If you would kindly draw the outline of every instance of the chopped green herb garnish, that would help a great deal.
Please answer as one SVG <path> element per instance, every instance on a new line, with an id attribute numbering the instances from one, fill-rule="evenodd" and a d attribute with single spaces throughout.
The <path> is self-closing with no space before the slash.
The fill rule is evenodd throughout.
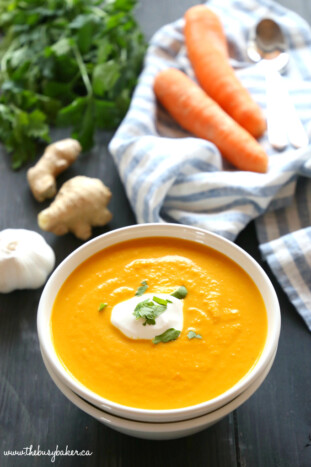
<path id="1" fill-rule="evenodd" d="M 185 286 L 180 286 L 176 291 L 171 294 L 173 296 L 179 299 L 182 299 L 186 297 L 188 293 L 188 292 Z"/>
<path id="2" fill-rule="evenodd" d="M 161 335 L 155 336 L 153 340 L 151 341 L 155 344 L 157 344 L 161 342 L 166 343 L 170 341 L 175 340 L 179 337 L 180 333 L 180 331 L 173 328 L 169 328 L 163 333 Z"/>
<path id="3" fill-rule="evenodd" d="M 195 338 L 202 339 L 202 336 L 200 334 L 196 334 L 196 332 L 191 330 L 191 331 L 188 332 L 187 336 L 190 340 L 191 339 Z"/>
<path id="4" fill-rule="evenodd" d="M 154 296 L 153 298 L 153 302 L 154 301 L 159 304 L 164 305 L 168 306 L 167 305 L 167 303 L 172 303 L 171 301 L 167 299 L 163 299 L 159 297 Z"/>
<path id="5" fill-rule="evenodd" d="M 136 319 L 144 318 L 145 320 L 143 324 L 145 326 L 146 324 L 151 325 L 155 325 L 155 321 L 158 316 L 164 312 L 167 308 L 167 304 L 170 301 L 160 299 L 159 297 L 153 297 L 152 301 L 150 298 L 138 303 L 133 313 Z"/>
<path id="6" fill-rule="evenodd" d="M 99 311 L 101 311 L 105 309 L 108 305 L 108 303 L 101 303 L 99 306 L 98 312 Z"/>
<path id="7" fill-rule="evenodd" d="M 136 294 L 134 295 L 139 296 L 143 295 L 144 292 L 148 289 L 148 285 L 146 280 L 143 280 L 141 283 L 141 285 L 137 290 Z"/>

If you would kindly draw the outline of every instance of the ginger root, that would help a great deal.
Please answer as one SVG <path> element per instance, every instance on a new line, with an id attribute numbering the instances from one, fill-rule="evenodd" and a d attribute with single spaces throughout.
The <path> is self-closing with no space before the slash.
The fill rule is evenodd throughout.
<path id="1" fill-rule="evenodd" d="M 27 173 L 27 177 L 30 188 L 36 200 L 41 202 L 48 198 L 54 197 L 56 193 L 56 177 L 73 163 L 77 158 L 82 149 L 80 144 L 76 139 L 67 138 L 51 144 L 47 146 L 44 153 L 35 166 L 29 169 Z"/>
<path id="2" fill-rule="evenodd" d="M 43 230 L 52 232 L 57 235 L 63 235 L 70 231 L 78 238 L 84 240 L 88 239 L 91 235 L 92 231 L 92 226 L 102 226 L 106 224 L 111 220 L 112 216 L 111 212 L 106 208 L 111 198 L 111 192 L 99 179 L 82 176 L 76 176 L 63 184 L 55 199 L 48 208 L 40 212 L 38 216 L 38 221 L 39 227 Z"/>

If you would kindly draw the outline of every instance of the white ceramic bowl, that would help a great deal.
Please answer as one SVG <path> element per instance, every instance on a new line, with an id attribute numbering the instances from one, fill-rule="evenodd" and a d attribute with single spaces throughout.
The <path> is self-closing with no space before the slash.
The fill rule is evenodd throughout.
<path id="1" fill-rule="evenodd" d="M 49 365 L 53 372 L 62 383 L 82 398 L 105 412 L 132 420 L 151 422 L 172 422 L 195 418 L 217 410 L 232 401 L 250 387 L 266 370 L 276 351 L 278 343 L 280 330 L 280 312 L 277 297 L 269 278 L 255 260 L 243 250 L 230 241 L 202 229 L 176 224 L 141 224 L 112 231 L 88 242 L 76 250 L 63 261 L 54 272 L 46 284 L 40 300 L 37 319 L 38 334 L 41 348 Z M 222 253 L 240 265 L 254 281 L 262 296 L 266 307 L 268 319 L 268 332 L 263 352 L 255 365 L 245 376 L 226 392 L 211 400 L 193 406 L 170 410 L 147 410 L 124 406 L 103 398 L 90 390 L 73 378 L 65 369 L 58 358 L 53 345 L 50 329 L 50 319 L 53 303 L 60 288 L 69 275 L 85 260 L 99 251 L 114 244 L 132 239 L 162 236 L 185 239 L 204 244 Z"/>
<path id="2" fill-rule="evenodd" d="M 275 354 L 262 374 L 243 392 L 233 400 L 219 409 L 202 416 L 190 420 L 162 423 L 155 423 L 130 420 L 110 414 L 93 406 L 74 393 L 70 388 L 63 384 L 53 372 L 42 351 L 42 357 L 48 371 L 52 379 L 60 391 L 75 405 L 83 411 L 110 428 L 127 435 L 145 439 L 162 440 L 175 439 L 191 435 L 203 430 L 213 425 L 243 404 L 247 400 L 249 399 L 262 383 L 268 374 L 275 358 Z"/>

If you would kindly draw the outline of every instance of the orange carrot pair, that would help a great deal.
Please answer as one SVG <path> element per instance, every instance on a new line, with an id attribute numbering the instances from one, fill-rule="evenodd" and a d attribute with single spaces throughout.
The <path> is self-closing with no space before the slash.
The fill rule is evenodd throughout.
<path id="1" fill-rule="evenodd" d="M 170 68 L 161 72 L 156 76 L 154 84 L 154 91 L 156 96 L 160 102 L 177 122 L 185 129 L 191 132 L 196 136 L 210 141 L 216 145 L 224 157 L 236 167 L 242 170 L 261 172 L 267 172 L 268 158 L 266 153 L 256 140 L 243 128 L 235 121 L 212 99 L 195 83 L 186 75 L 177 69 Z"/>
<path id="2" fill-rule="evenodd" d="M 202 5 L 197 5 L 186 11 L 185 18 L 185 22 L 184 33 L 188 56 L 195 72 L 195 74 L 201 86 L 208 94 L 213 99 L 237 122 L 256 138 L 261 136 L 264 132 L 266 128 L 266 123 L 260 107 L 254 101 L 246 88 L 244 88 L 236 75 L 229 62 L 226 39 L 221 22 L 216 14 L 206 6 Z"/>

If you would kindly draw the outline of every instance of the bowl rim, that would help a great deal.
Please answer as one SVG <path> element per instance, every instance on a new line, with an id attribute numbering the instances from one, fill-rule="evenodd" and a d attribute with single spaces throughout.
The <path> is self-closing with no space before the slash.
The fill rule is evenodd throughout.
<path id="1" fill-rule="evenodd" d="M 142 432 L 146 434 L 149 439 L 151 434 L 162 435 L 161 438 L 174 433 L 180 436 L 187 436 L 189 430 L 201 431 L 210 425 L 216 423 L 239 407 L 251 397 L 258 389 L 262 384 L 268 375 L 275 359 L 276 351 L 262 374 L 240 394 L 234 399 L 228 402 L 228 403 L 212 412 L 190 419 L 171 422 L 150 422 L 127 419 L 104 411 L 96 407 L 80 397 L 61 381 L 53 371 L 42 352 L 42 358 L 48 372 L 52 380 L 65 397 L 81 410 L 103 423 L 111 428 L 132 434 Z"/>
<path id="2" fill-rule="evenodd" d="M 229 402 L 246 389 L 266 367 L 277 347 L 279 338 L 281 321 L 279 304 L 276 293 L 268 276 L 258 263 L 247 252 L 231 241 L 219 235 L 200 228 L 181 224 L 161 223 L 151 223 L 127 226 L 105 233 L 83 244 L 66 257 L 58 266 L 47 281 L 40 298 L 37 316 L 37 330 L 40 344 L 51 367 L 63 383 L 84 399 L 101 409 L 110 413 L 134 420 L 143 421 L 175 421 L 189 419 L 213 411 Z M 77 266 L 96 253 L 112 245 L 136 238 L 146 238 L 148 237 L 167 237 L 180 238 L 200 243 L 219 251 L 239 265 L 254 281 L 262 296 L 266 306 L 268 322 L 268 331 L 264 348 L 256 363 L 237 383 L 216 398 L 194 405 L 176 409 L 151 410 L 125 406 L 102 397 L 92 391 L 70 375 L 59 359 L 54 348 L 50 328 L 50 319 L 53 303 L 60 287 L 70 274 Z"/>

